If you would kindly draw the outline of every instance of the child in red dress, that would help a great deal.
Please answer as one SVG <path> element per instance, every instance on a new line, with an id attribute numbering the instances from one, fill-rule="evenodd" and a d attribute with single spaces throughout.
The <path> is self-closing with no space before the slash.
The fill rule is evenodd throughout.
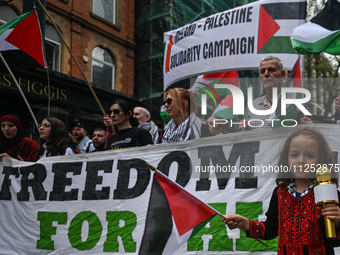
<path id="1" fill-rule="evenodd" d="M 327 164 L 329 169 L 334 170 L 335 164 L 334 156 L 322 134 L 316 130 L 311 128 L 306 128 L 292 134 L 286 141 L 280 155 L 278 164 L 284 166 L 290 167 L 290 172 L 281 172 L 276 180 L 277 186 L 273 192 L 268 210 L 266 213 L 267 218 L 265 222 L 257 222 L 237 214 L 226 215 L 223 220 L 230 229 L 240 228 L 245 230 L 248 237 L 258 238 L 267 240 L 275 238 L 279 235 L 278 255 L 289 254 L 301 255 L 304 254 L 315 255 L 334 254 L 333 246 L 340 246 L 340 209 L 338 205 L 334 203 L 326 203 L 323 208 L 315 205 L 313 186 L 317 184 L 316 175 L 316 170 L 319 165 Z M 323 223 L 324 218 L 323 215 L 335 222 L 336 238 L 326 238 Z M 332 171 L 332 182 L 338 184 L 337 171 Z"/>

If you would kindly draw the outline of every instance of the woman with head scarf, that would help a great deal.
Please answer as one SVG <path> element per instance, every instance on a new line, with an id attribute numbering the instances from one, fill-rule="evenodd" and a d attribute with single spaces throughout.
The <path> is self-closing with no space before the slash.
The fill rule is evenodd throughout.
<path id="1" fill-rule="evenodd" d="M 67 129 L 64 123 L 60 120 L 56 118 L 52 117 L 46 117 L 39 126 L 40 139 L 39 142 L 40 147 L 39 150 L 39 156 L 43 158 L 46 157 L 62 155 L 72 155 L 78 152 L 76 144 L 74 139 Z"/>
<path id="2" fill-rule="evenodd" d="M 174 88 L 164 93 L 164 105 L 167 109 L 168 114 L 171 118 L 170 122 L 166 125 L 161 139 L 161 143 L 169 143 L 183 141 L 188 140 L 194 138 L 201 138 L 201 131 L 202 123 L 199 118 L 195 114 L 197 110 L 196 100 L 197 94 L 189 90 L 182 88 Z"/>
<path id="3" fill-rule="evenodd" d="M 3 115 L 0 119 L 1 130 L 0 135 L 0 162 L 5 157 L 10 157 L 24 161 L 28 161 L 35 162 L 37 159 L 37 152 L 39 147 L 37 143 L 31 139 L 26 137 L 22 134 L 22 124 L 20 119 L 17 115 L 8 114 L 7 115 Z"/>

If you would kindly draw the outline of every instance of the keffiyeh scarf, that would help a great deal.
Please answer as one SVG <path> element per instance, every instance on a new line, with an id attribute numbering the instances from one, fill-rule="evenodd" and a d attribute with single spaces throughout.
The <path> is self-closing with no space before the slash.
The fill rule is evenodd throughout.
<path id="1" fill-rule="evenodd" d="M 191 113 L 189 117 L 178 127 L 176 127 L 176 123 L 173 119 L 166 125 L 162 139 L 162 143 L 167 143 L 178 142 L 188 140 L 190 139 L 190 133 L 194 134 L 192 138 L 200 138 L 201 136 L 201 128 L 202 124 L 199 118 L 193 113 Z"/>
<path id="2" fill-rule="evenodd" d="M 288 191 L 292 196 L 296 197 L 296 186 L 294 181 L 290 182 L 287 186 Z M 310 184 L 301 194 L 301 196 L 305 195 L 311 191 L 312 191 L 314 186 L 317 184 L 317 180 L 314 179 Z"/>

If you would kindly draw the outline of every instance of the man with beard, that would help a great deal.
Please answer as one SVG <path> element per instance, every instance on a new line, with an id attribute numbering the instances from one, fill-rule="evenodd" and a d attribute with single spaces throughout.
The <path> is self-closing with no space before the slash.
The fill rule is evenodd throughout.
<path id="1" fill-rule="evenodd" d="M 146 108 L 142 107 L 135 107 L 133 117 L 137 119 L 139 123 L 138 129 L 139 128 L 141 128 L 147 130 L 150 134 L 152 138 L 154 144 L 158 143 L 158 139 L 159 135 L 158 132 L 158 128 L 154 122 L 150 120 L 151 116 L 149 111 Z"/>
<path id="2" fill-rule="evenodd" d="M 72 125 L 72 134 L 76 141 L 78 145 L 77 144 L 77 148 L 81 154 L 91 152 L 95 150 L 92 140 L 87 137 L 87 132 L 86 127 L 82 124 L 78 122 Z"/>
<path id="3" fill-rule="evenodd" d="M 265 94 L 253 100 L 253 105 L 255 109 L 260 110 L 267 110 L 271 108 L 273 95 L 272 87 L 276 87 L 277 89 L 278 102 L 275 114 L 277 117 L 281 112 L 281 104 L 280 95 L 281 91 L 282 83 L 285 78 L 285 70 L 283 70 L 283 65 L 282 61 L 278 58 L 274 56 L 265 56 L 261 61 L 259 70 L 261 83 Z M 248 125 L 246 126 L 246 130 L 261 129 L 270 127 L 270 125 L 272 122 L 270 115 L 258 115 L 254 114 L 249 111 L 248 114 Z M 309 124 L 314 122 L 311 119 L 307 117 L 298 109 L 297 113 L 296 118 L 297 123 L 302 124 Z M 308 102 L 307 104 L 303 104 L 309 112 L 311 112 Z M 249 124 L 251 120 L 251 127 Z"/>
<path id="4" fill-rule="evenodd" d="M 92 139 L 95 150 L 93 152 L 101 151 L 105 150 L 106 146 L 106 130 L 102 128 L 96 128 L 93 133 Z"/>

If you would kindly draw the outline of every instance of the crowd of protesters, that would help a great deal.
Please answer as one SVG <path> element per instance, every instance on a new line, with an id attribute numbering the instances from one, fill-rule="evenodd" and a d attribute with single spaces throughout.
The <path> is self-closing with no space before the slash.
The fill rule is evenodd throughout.
<path id="1" fill-rule="evenodd" d="M 247 124 L 251 120 L 264 122 L 270 120 L 271 116 L 258 116 L 250 112 L 247 120 L 239 120 L 239 127 L 231 131 L 226 129 L 221 116 L 210 116 L 206 120 L 198 118 L 196 99 L 198 93 L 184 88 L 172 88 L 165 92 L 163 104 L 170 120 L 165 124 L 164 129 L 158 127 L 151 119 L 151 115 L 148 109 L 138 106 L 134 108 L 124 99 L 118 99 L 112 102 L 106 116 L 102 120 L 106 128 L 100 127 L 94 129 L 91 140 L 87 132 L 87 127 L 78 121 L 72 124 L 70 131 L 61 120 L 53 117 L 45 117 L 39 126 L 40 139 L 36 142 L 22 134 L 22 122 L 18 116 L 11 114 L 3 115 L 0 119 L 1 130 L 0 137 L 0 161 L 5 157 L 9 157 L 24 161 L 35 161 L 41 158 L 60 155 L 69 155 L 127 148 L 151 145 L 159 143 L 169 143 L 178 142 L 210 136 L 218 136 L 232 132 L 266 128 L 270 127 L 269 122 L 254 129 Z M 253 101 L 253 107 L 258 110 L 269 110 L 272 105 L 273 97 L 280 98 L 281 89 L 285 76 L 285 70 L 283 70 L 283 64 L 280 59 L 274 56 L 267 56 L 260 61 L 260 79 L 264 94 Z M 301 124 L 309 124 L 320 121 L 305 116 L 299 109 L 296 115 L 296 123 Z M 335 102 L 335 120 L 326 123 L 333 123 L 340 124 L 340 95 Z M 276 88 L 277 95 L 272 95 L 273 88 Z M 309 104 L 303 104 L 309 110 Z M 278 106 L 276 111 L 282 110 Z"/>

